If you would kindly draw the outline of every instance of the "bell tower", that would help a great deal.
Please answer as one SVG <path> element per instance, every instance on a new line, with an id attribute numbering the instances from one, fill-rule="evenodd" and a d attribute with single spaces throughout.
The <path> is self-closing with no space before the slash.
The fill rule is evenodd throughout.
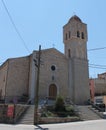
<path id="1" fill-rule="evenodd" d="M 78 16 L 75 15 L 71 17 L 66 25 L 64 25 L 63 30 L 63 35 L 64 49 L 65 55 L 68 61 L 69 65 L 69 95 L 72 101 L 77 104 L 82 104 L 90 98 L 89 83 L 88 63 L 87 54 L 87 42 L 88 38 L 87 31 L 87 25 L 84 23 L 82 21 Z"/>
<path id="2" fill-rule="evenodd" d="M 75 57 L 73 58 L 87 59 L 87 49 L 86 44 L 88 39 L 87 36 L 87 25 L 83 23 L 79 17 L 75 15 L 72 17 L 71 17 L 67 24 L 63 27 L 63 40 L 65 48 L 64 47 L 65 51 L 65 54 L 67 58 L 71 58 Z"/>

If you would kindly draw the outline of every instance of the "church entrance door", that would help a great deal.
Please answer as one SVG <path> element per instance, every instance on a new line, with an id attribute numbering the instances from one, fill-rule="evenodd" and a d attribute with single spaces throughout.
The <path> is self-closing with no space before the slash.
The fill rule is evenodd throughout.
<path id="1" fill-rule="evenodd" d="M 55 84 L 51 84 L 49 87 L 49 98 L 54 99 L 56 99 L 57 93 L 57 88 Z"/>

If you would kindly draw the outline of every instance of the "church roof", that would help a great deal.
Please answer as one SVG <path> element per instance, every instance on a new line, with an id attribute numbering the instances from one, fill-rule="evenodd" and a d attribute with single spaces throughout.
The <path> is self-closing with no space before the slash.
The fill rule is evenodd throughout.
<path id="1" fill-rule="evenodd" d="M 50 53 L 55 52 L 55 54 L 58 54 L 66 58 L 64 54 L 55 48 L 49 48 L 47 49 L 42 49 L 41 51 L 45 53 Z M 39 52 L 35 50 L 34 52 Z"/>
<path id="2" fill-rule="evenodd" d="M 41 50 L 47 52 L 47 51 L 52 52 L 50 51 L 55 51 L 59 53 L 64 56 L 64 54 L 55 48 L 50 48 L 46 49 Z"/>
<path id="3" fill-rule="evenodd" d="M 80 22 L 82 22 L 80 18 L 76 15 L 72 16 L 69 20 L 70 23 L 73 19 L 74 20 Z"/>

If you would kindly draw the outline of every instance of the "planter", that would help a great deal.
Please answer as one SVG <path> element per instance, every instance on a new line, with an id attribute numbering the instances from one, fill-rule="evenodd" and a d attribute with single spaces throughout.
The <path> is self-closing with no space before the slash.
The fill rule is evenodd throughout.
<path id="1" fill-rule="evenodd" d="M 71 117 L 39 117 L 39 124 L 46 124 L 55 123 L 59 123 L 72 122 L 79 121 L 80 120 L 79 117 L 75 116 Z"/>

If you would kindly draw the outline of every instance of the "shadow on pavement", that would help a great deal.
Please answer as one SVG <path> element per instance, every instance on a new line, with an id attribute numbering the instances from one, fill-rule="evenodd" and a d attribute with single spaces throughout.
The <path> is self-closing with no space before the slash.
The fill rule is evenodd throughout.
<path id="1" fill-rule="evenodd" d="M 41 126 L 37 125 L 35 126 L 39 128 L 35 128 L 35 130 L 50 130 L 47 128 L 42 128 Z"/>

